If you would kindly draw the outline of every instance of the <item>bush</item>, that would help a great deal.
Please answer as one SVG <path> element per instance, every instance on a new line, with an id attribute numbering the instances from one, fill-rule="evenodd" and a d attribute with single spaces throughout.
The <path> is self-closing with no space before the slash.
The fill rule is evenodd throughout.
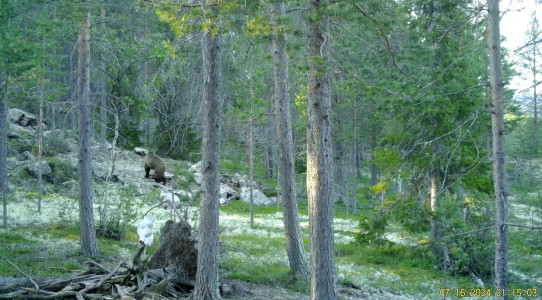
<path id="1" fill-rule="evenodd" d="M 61 136 L 54 134 L 50 134 L 47 138 L 43 139 L 43 145 L 42 150 L 43 155 L 51 157 L 60 154 L 66 154 L 72 151 L 71 150 L 70 144 L 66 139 Z M 37 156 L 37 148 L 35 152 Z"/>
<path id="2" fill-rule="evenodd" d="M 137 218 L 138 207 L 140 207 L 144 204 L 135 200 L 136 189 L 131 186 L 129 187 L 120 189 L 118 195 L 118 201 L 110 203 L 109 210 L 108 220 L 106 228 L 100 228 L 99 233 L 106 237 L 118 240 L 125 238 L 131 223 L 133 223 Z"/>
<path id="3" fill-rule="evenodd" d="M 77 168 L 69 162 L 65 160 L 60 158 L 53 157 L 45 159 L 51 168 L 52 172 L 46 175 L 45 178 L 50 182 L 56 185 L 65 182 L 69 181 L 76 178 Z"/>

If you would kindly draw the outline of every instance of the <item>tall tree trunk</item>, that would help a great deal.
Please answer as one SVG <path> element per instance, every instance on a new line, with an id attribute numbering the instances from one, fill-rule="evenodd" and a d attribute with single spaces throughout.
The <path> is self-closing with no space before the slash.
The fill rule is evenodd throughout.
<path id="1" fill-rule="evenodd" d="M 439 226 L 439 222 L 435 219 L 437 211 L 438 203 L 438 170 L 434 165 L 431 170 L 430 181 L 430 206 L 432 215 L 430 220 L 431 230 L 431 249 L 434 255 L 439 259 L 443 258 L 443 253 L 442 248 L 440 227 Z"/>
<path id="2" fill-rule="evenodd" d="M 90 107 L 89 109 L 90 93 L 90 8 L 86 7 L 85 19 L 82 22 L 79 34 L 78 73 L 79 119 L 79 156 L 78 160 L 79 170 L 79 189 L 80 187 L 79 198 L 80 231 L 81 249 L 82 255 L 88 256 L 97 255 L 98 251 L 96 241 L 96 237 L 92 193 L 91 161 L 90 134 Z M 86 1 L 83 5 L 90 6 L 90 1 Z"/>
<path id="3" fill-rule="evenodd" d="M 101 65 L 102 71 L 100 77 L 100 89 L 101 87 L 100 96 L 101 101 L 100 108 L 101 119 L 100 134 L 100 149 L 102 153 L 106 153 L 106 145 L 107 123 L 107 103 L 106 92 L 107 88 L 106 81 L 106 70 L 107 66 L 105 62 L 105 57 L 102 57 Z M 105 9 L 103 6 L 101 9 L 101 15 L 102 27 L 105 31 Z"/>
<path id="4" fill-rule="evenodd" d="M 375 162 L 374 152 L 377 146 L 376 133 L 376 125 L 372 124 L 371 127 L 371 186 L 373 186 L 377 184 L 378 176 L 378 168 Z"/>
<path id="5" fill-rule="evenodd" d="M 352 147 L 353 147 L 352 151 L 353 159 L 353 171 L 352 194 L 351 205 L 353 214 L 357 213 L 357 205 L 356 190 L 358 174 L 358 170 L 357 147 L 357 100 L 355 96 L 352 101 L 352 109 L 353 113 L 352 120 L 352 128 L 353 142 Z"/>
<path id="6" fill-rule="evenodd" d="M 533 43 L 533 59 L 532 63 L 533 85 L 533 106 L 534 110 L 533 113 L 534 129 L 533 133 L 534 135 L 534 139 L 533 154 L 536 156 L 538 152 L 538 137 L 539 139 L 538 132 L 539 132 L 538 125 L 538 119 L 537 96 L 537 67 L 536 63 L 537 47 L 537 34 L 533 29 L 533 35 L 532 39 Z M 531 176 L 532 179 L 535 176 Z M 531 171 L 532 174 L 532 168 Z"/>
<path id="7" fill-rule="evenodd" d="M 216 299 L 221 299 L 219 288 L 218 265 L 219 261 L 218 253 L 219 229 L 219 178 L 220 156 L 221 115 L 222 101 L 221 97 L 222 89 L 221 66 L 221 38 L 220 34 L 213 36 L 210 31 L 218 25 L 213 25 L 208 31 L 204 32 L 202 40 L 203 72 L 203 114 L 202 161 L 202 171 L 203 175 L 201 189 L 201 199 L 199 220 L 200 224 L 200 237 L 198 245 L 198 253 L 196 283 L 191 299 L 197 300 Z"/>
<path id="8" fill-rule="evenodd" d="M 326 9 L 329 0 L 308 0 L 306 8 L 310 17 L 308 21 L 307 52 L 308 71 L 307 80 L 307 191 L 309 206 L 310 248 L 311 274 L 311 299 L 322 299 L 330 300 L 337 299 L 334 257 L 333 205 L 332 190 L 333 183 L 331 111 L 330 94 L 331 83 L 330 74 L 330 48 L 329 19 Z"/>
<path id="9" fill-rule="evenodd" d="M 289 73 L 286 52 L 287 35 L 283 30 L 281 35 L 275 31 L 273 38 L 274 62 L 275 104 L 277 132 L 279 146 L 280 154 L 279 176 L 282 190 L 281 195 L 283 210 L 283 217 L 286 239 L 286 245 L 290 268 L 293 275 L 308 279 L 309 271 L 300 228 L 298 210 L 296 190 L 293 138 L 290 110 L 290 100 L 288 88 Z M 272 5 L 271 14 L 274 23 L 280 26 L 278 20 L 284 16 L 285 10 L 283 2 L 278 2 Z"/>
<path id="10" fill-rule="evenodd" d="M 251 103 L 250 107 L 249 126 L 249 139 L 248 143 L 249 165 L 249 187 L 250 209 L 250 224 L 252 229 L 254 226 L 254 217 L 253 184 L 254 180 L 253 171 L 254 166 L 253 161 L 253 114 L 253 107 Z M 252 86 L 251 88 L 251 94 L 252 92 Z"/>
<path id="11" fill-rule="evenodd" d="M 43 120 L 44 86 L 44 75 L 41 76 L 40 83 L 40 87 L 39 110 L 38 133 L 38 193 L 38 213 L 42 214 L 41 213 L 42 201 L 42 181 L 43 177 L 42 170 L 42 158 L 43 136 Z M 42 63 L 42 71 L 44 67 Z"/>
<path id="12" fill-rule="evenodd" d="M 490 82 L 492 93 L 492 127 L 493 149 L 493 174 L 494 180 L 496 232 L 495 249 L 495 287 L 502 290 L 507 291 L 508 285 L 508 238 L 507 213 L 507 185 L 505 169 L 505 135 L 503 107 L 503 83 L 500 45 L 499 0 L 488 0 L 489 16 L 488 14 L 489 34 L 488 38 L 489 48 Z M 504 293 L 504 299 L 507 299 L 507 293 Z"/>
<path id="13" fill-rule="evenodd" d="M 3 203 L 3 227 L 7 229 L 7 191 L 8 187 L 7 172 L 7 125 L 8 127 L 7 118 L 7 112 L 8 90 L 8 76 L 4 73 L 0 80 L 0 190 L 2 195 Z M 2 72 L 6 72 L 3 69 Z"/>
<path id="14" fill-rule="evenodd" d="M 115 123 L 114 128 L 114 137 L 112 142 L 111 155 L 111 167 L 110 171 L 107 176 L 105 182 L 105 187 L 103 209 L 101 219 L 101 230 L 105 232 L 107 229 L 109 213 L 109 200 L 108 196 L 109 188 L 109 183 L 111 178 L 115 171 L 116 151 L 116 146 L 119 134 L 119 121 L 118 112 L 114 112 L 114 119 Z"/>
<path id="15" fill-rule="evenodd" d="M 266 127 L 267 137 L 268 142 L 266 148 L 266 178 L 276 178 L 276 164 L 275 166 L 276 160 L 276 142 L 277 140 L 275 132 L 276 132 L 275 117 L 270 117 L 268 126 Z M 273 112 L 268 112 L 271 114 Z"/>

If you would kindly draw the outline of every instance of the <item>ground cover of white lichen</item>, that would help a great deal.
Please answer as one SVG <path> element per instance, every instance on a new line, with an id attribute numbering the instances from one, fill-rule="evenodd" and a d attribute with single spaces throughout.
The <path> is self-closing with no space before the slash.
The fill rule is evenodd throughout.
<path id="1" fill-rule="evenodd" d="M 334 221 L 336 261 L 340 296 L 344 299 L 442 299 L 439 292 L 442 286 L 452 289 L 478 287 L 469 277 L 448 276 L 445 281 L 442 271 L 436 267 L 426 246 L 419 246 L 428 239 L 423 235 L 418 236 L 407 233 L 392 221 L 383 237 L 391 244 L 379 248 L 359 245 L 354 239 L 359 230 L 358 215 L 346 217 L 344 209 L 339 203 Z M 35 184 L 24 182 L 12 188 L 9 194 L 8 211 L 8 222 L 11 229 L 0 229 L 0 255 L 12 260 L 27 273 L 36 276 L 65 276 L 84 267 L 84 258 L 79 256 L 79 232 L 76 224 L 79 217 L 76 181 L 68 181 L 57 187 L 46 186 L 42 196 L 42 213 L 37 213 L 37 195 Z M 255 207 L 254 229 L 250 227 L 249 210 L 248 204 L 236 201 L 222 207 L 220 212 L 221 276 L 250 282 L 253 295 L 245 299 L 308 299 L 308 282 L 293 279 L 289 272 L 288 260 L 285 249 L 284 227 L 280 207 Z M 160 190 L 154 187 L 152 180 L 144 179 L 140 164 L 134 164 L 134 155 L 125 153 L 119 156 L 117 168 L 125 178 L 130 178 L 130 185 L 111 184 L 108 194 L 111 216 L 125 225 L 126 236 L 118 242 L 100 237 L 97 243 L 102 254 L 97 259 L 114 266 L 120 259 L 130 260 L 138 246 L 136 230 L 137 223 L 146 215 L 154 218 L 155 243 L 146 252 L 149 256 L 157 249 L 159 233 L 162 225 L 173 216 L 170 209 L 156 206 L 160 201 Z M 523 229 L 511 228 L 511 242 L 510 273 L 514 286 L 518 281 L 539 282 L 542 257 L 525 246 L 535 233 L 529 235 Z M 511 212 L 512 220 L 529 224 L 540 224 L 540 209 L 517 201 L 511 196 Z M 198 202 L 182 202 L 178 209 L 183 216 L 185 211 L 189 222 L 197 233 L 198 225 Z M 300 199 L 300 222 L 305 250 L 309 249 L 307 206 L 306 200 Z M 95 224 L 99 224 L 105 193 L 103 181 L 95 185 Z M 0 261 L 0 276 L 20 274 L 10 266 Z"/>

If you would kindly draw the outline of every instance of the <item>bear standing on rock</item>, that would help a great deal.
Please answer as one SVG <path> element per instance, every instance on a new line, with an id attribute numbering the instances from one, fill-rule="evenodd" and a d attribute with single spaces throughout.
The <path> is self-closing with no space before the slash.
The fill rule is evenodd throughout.
<path id="1" fill-rule="evenodd" d="M 149 152 L 144 158 L 145 167 L 145 171 L 146 173 L 145 178 L 149 178 L 149 174 L 151 169 L 155 171 L 156 176 L 155 181 L 158 182 L 163 182 L 164 186 L 166 184 L 165 169 L 165 164 L 161 158 L 159 156 Z"/>

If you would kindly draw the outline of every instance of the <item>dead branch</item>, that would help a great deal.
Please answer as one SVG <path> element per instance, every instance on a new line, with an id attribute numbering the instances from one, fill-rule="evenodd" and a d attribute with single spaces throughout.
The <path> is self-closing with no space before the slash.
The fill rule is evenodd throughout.
<path id="1" fill-rule="evenodd" d="M 7 258 L 5 257 L 3 257 L 4 259 L 18 271 L 26 277 L 34 286 L 36 290 L 39 290 L 39 286 L 36 283 L 30 276 L 25 273 L 13 263 Z"/>

